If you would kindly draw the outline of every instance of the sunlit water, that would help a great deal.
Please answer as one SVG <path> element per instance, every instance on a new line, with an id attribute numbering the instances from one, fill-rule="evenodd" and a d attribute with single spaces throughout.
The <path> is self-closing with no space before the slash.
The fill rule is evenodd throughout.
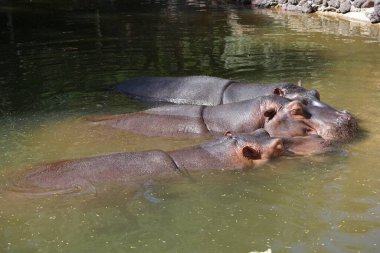
<path id="1" fill-rule="evenodd" d="M 380 252 L 380 246 L 380 85 L 380 26 L 368 26 L 319 15 L 304 15 L 246 8 L 222 3 L 197 1 L 178 2 L 174 1 L 149 3 L 142 1 L 131 1 L 127 3 L 100 1 L 96 4 L 78 1 L 54 3 L 28 1 L 23 6 L 5 3 L 0 8 L 0 171 L 2 184 L 6 184 L 10 173 L 36 163 L 116 152 L 152 149 L 172 150 L 205 141 L 170 138 L 148 138 L 83 124 L 83 118 L 96 114 L 107 114 L 138 111 L 147 106 L 109 91 L 115 82 L 138 76 L 208 75 L 253 82 L 303 81 L 306 87 L 320 90 L 322 100 L 337 108 L 350 110 L 359 120 L 361 131 L 355 141 L 344 146 L 346 154 L 280 159 L 266 166 L 247 172 L 205 172 L 195 175 L 192 180 L 180 177 L 150 182 L 150 193 L 159 203 L 148 202 L 142 190 L 117 188 L 98 196 L 25 198 L 0 196 L 0 252 L 249 252 L 270 249 L 275 252 Z"/>

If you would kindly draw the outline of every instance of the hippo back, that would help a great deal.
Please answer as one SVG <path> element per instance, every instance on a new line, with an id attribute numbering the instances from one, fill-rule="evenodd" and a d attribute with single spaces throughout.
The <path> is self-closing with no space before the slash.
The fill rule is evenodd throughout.
<path id="1" fill-rule="evenodd" d="M 217 105 L 221 103 L 224 90 L 232 81 L 220 78 L 207 76 L 188 76 L 186 77 L 144 77 L 127 80 L 115 86 L 115 90 L 138 99 L 154 102 L 167 102 L 179 104 Z"/>
<path id="2" fill-rule="evenodd" d="M 9 190 L 21 193 L 40 195 L 59 194 L 63 194 L 96 193 L 99 185 L 110 183 L 115 183 L 128 184 L 137 180 L 142 179 L 143 180 L 148 177 L 155 177 L 175 173 L 177 168 L 170 156 L 163 151 L 155 150 L 150 151 L 129 153 L 120 153 L 91 157 L 75 160 L 68 160 L 34 166 L 23 173 L 15 176 Z"/>

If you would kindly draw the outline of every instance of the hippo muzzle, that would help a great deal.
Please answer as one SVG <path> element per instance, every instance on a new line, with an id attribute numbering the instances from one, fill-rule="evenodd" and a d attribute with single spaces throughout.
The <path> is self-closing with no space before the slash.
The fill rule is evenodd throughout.
<path id="1" fill-rule="evenodd" d="M 358 128 L 355 118 L 347 111 L 340 111 L 333 108 L 318 101 L 309 102 L 305 100 L 294 100 L 284 104 L 279 110 L 268 110 L 263 114 L 266 118 L 265 128 L 272 136 L 285 137 L 305 136 L 314 135 L 319 135 L 324 139 L 339 142 L 350 140 L 355 136 Z M 315 103 L 321 103 L 322 106 L 316 106 Z"/>
<path id="2" fill-rule="evenodd" d="M 343 111 L 338 111 L 336 112 L 337 118 L 336 116 L 335 124 L 331 124 L 324 128 L 320 128 L 321 131 L 320 131 L 319 135 L 323 136 L 323 138 L 330 140 L 341 142 L 348 141 L 352 139 L 356 134 L 358 130 L 358 124 L 356 120 L 352 115 L 351 113 L 345 110 L 341 110 Z"/>

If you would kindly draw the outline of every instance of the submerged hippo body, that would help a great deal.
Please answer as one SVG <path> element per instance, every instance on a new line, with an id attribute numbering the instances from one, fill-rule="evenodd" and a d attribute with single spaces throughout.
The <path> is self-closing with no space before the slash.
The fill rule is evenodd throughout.
<path id="1" fill-rule="evenodd" d="M 188 76 L 186 77 L 144 77 L 127 80 L 115 86 L 115 90 L 127 95 L 141 100 L 155 102 L 165 102 L 179 104 L 214 105 L 225 104 L 247 100 L 262 96 L 271 95 L 278 95 L 293 99 L 298 98 L 313 101 L 321 106 L 328 106 L 319 102 L 320 96 L 317 90 L 308 90 L 297 85 L 289 83 L 281 83 L 266 85 L 249 83 L 242 83 L 235 81 L 215 77 L 205 76 Z"/>
<path id="2" fill-rule="evenodd" d="M 241 169 L 254 167 L 270 159 L 284 154 L 284 147 L 281 139 L 270 137 L 267 132 L 260 130 L 251 135 L 229 135 L 200 145 L 167 153 L 159 150 L 131 153 L 121 153 L 92 157 L 76 160 L 68 160 L 41 165 L 29 169 L 14 179 L 10 190 L 14 192 L 42 195 L 57 194 L 73 194 L 96 193 L 98 185 L 110 183 L 126 185 L 160 177 L 167 177 L 179 174 L 187 175 L 196 170 L 213 169 Z"/>
<path id="3" fill-rule="evenodd" d="M 319 135 L 323 138 L 329 140 L 344 141 L 353 137 L 357 130 L 357 125 L 355 120 L 349 113 L 338 111 L 332 108 L 322 108 L 306 102 L 301 103 L 299 100 L 292 101 L 284 97 L 272 95 L 260 97 L 251 100 L 215 106 L 179 105 L 169 105 L 155 108 L 140 112 L 135 113 L 94 118 L 92 120 L 96 124 L 109 126 L 113 128 L 125 130 L 130 132 L 142 134 L 150 136 L 184 136 L 191 137 L 205 135 L 219 135 L 227 131 L 232 131 L 236 133 L 250 133 L 260 128 L 264 128 L 271 136 L 280 137 L 291 137 L 298 136 Z"/>

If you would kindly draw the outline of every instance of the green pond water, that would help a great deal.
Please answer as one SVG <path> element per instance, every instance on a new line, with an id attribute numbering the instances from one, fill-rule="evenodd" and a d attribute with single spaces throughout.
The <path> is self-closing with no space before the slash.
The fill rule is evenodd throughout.
<path id="1" fill-rule="evenodd" d="M 265 83 L 302 80 L 306 88 L 319 89 L 323 101 L 337 108 L 351 111 L 359 121 L 360 133 L 354 141 L 344 145 L 345 153 L 318 156 L 278 159 L 265 166 L 249 171 L 204 172 L 194 176 L 194 181 L 179 177 L 149 182 L 150 195 L 161 200 L 158 204 L 147 201 L 142 190 L 116 188 L 97 196 L 8 197 L 6 193 L 0 194 L 0 252 L 238 252 L 245 253 L 270 249 L 274 252 L 380 252 L 380 26 L 351 22 L 326 16 L 299 14 L 257 9 L 215 1 L 54 1 L 0 1 L 0 179 L 2 187 L 8 183 L 9 175 L 32 164 L 116 152 L 155 149 L 172 150 L 205 141 L 173 138 L 150 138 L 83 125 L 83 118 L 95 114 L 112 114 L 142 110 L 147 106 L 112 92 L 111 85 L 126 79 L 139 76 L 209 75 L 244 81 Z"/>

